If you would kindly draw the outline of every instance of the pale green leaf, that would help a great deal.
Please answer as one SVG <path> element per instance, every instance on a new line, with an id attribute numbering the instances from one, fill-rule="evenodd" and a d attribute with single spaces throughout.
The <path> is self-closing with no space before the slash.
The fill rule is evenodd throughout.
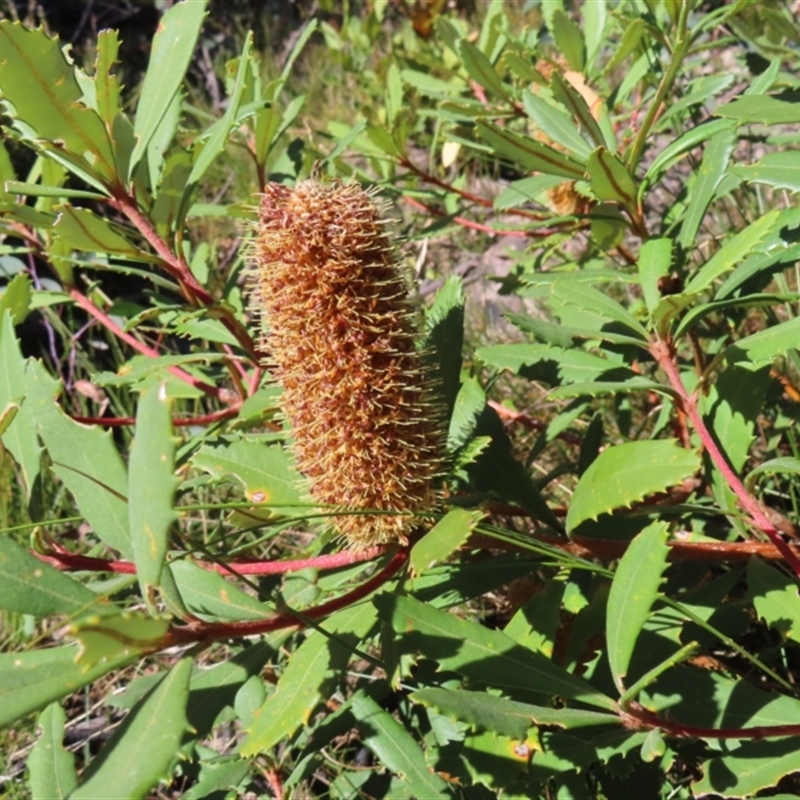
<path id="1" fill-rule="evenodd" d="M 39 426 L 39 433 L 52 460 L 54 471 L 74 497 L 79 509 L 102 541 L 129 559 L 133 554 L 129 530 L 127 501 L 128 481 L 127 470 L 115 446 L 110 431 L 102 431 L 96 427 L 77 423 L 68 418 L 53 399 L 61 388 L 48 374 L 40 362 L 30 361 L 26 374 L 27 397 L 25 401 Z"/>
<path id="2" fill-rule="evenodd" d="M 425 757 L 416 741 L 404 727 L 370 697 L 362 692 L 357 692 L 352 699 L 351 707 L 365 744 L 375 755 L 380 763 L 400 776 L 413 797 L 435 800 L 443 800 L 450 797 L 446 783 L 431 770 L 426 763 Z"/>
<path id="3" fill-rule="evenodd" d="M 30 277 L 25 273 L 20 273 L 6 284 L 0 296 L 0 318 L 7 309 L 11 314 L 15 325 L 20 325 L 26 318 L 30 310 L 32 297 L 32 283 Z"/>
<path id="4" fill-rule="evenodd" d="M 51 702 L 74 692 L 105 674 L 132 661 L 136 657 L 122 656 L 110 661 L 104 661 L 87 670 L 82 664 L 77 663 L 78 649 L 72 645 L 17 653 L 0 653 L 0 728 L 15 720 Z"/>
<path id="5" fill-rule="evenodd" d="M 113 614 L 85 616 L 69 627 L 70 633 L 80 641 L 81 649 L 76 661 L 85 669 L 91 669 L 100 664 L 130 659 L 138 655 L 144 655 L 160 648 L 164 637 L 169 628 L 169 620 L 161 618 L 155 618 L 142 612 L 134 611 Z"/>
<path id="6" fill-rule="evenodd" d="M 587 166 L 587 171 L 592 190 L 599 199 L 618 203 L 631 212 L 636 212 L 636 186 L 627 169 L 619 157 L 602 147 L 598 147 L 590 154 Z"/>
<path id="7" fill-rule="evenodd" d="M 580 132 L 573 119 L 558 106 L 526 89 L 523 93 L 523 107 L 526 113 L 538 130 L 545 134 L 550 140 L 566 148 L 577 160 L 584 161 L 588 158 L 591 152 L 591 148 Z"/>
<path id="8" fill-rule="evenodd" d="M 800 317 L 795 317 L 787 321 L 766 329 L 740 340 L 726 348 L 724 352 L 725 358 L 732 363 L 744 360 L 756 365 L 771 362 L 778 356 L 798 347 L 800 343 Z"/>
<path id="9" fill-rule="evenodd" d="M 470 725 L 473 729 L 490 730 L 523 742 L 532 725 L 545 725 L 567 729 L 620 724 L 620 719 L 617 715 L 570 708 L 550 708 L 513 701 L 490 693 L 439 688 L 425 688 L 411 693 L 410 699 Z"/>
<path id="10" fill-rule="evenodd" d="M 202 568 L 187 560 L 183 559 L 170 562 L 169 568 L 175 580 L 183 600 L 191 612 L 205 619 L 253 620 L 262 619 L 275 609 L 262 603 L 256 598 L 246 593 L 215 571 Z M 236 571 L 235 563 L 230 565 L 232 576 Z"/>
<path id="11" fill-rule="evenodd" d="M 40 735 L 28 758 L 29 784 L 32 800 L 65 800 L 77 783 L 77 776 L 73 755 L 63 747 L 66 719 L 66 714 L 59 703 L 52 703 L 46 707 L 37 720 Z"/>
<path id="12" fill-rule="evenodd" d="M 748 590 L 758 616 L 766 621 L 768 625 L 779 631 L 781 635 L 796 642 L 800 642 L 800 598 L 797 582 L 784 573 L 766 564 L 758 558 L 753 557 L 748 564 L 747 577 Z"/>
<path id="13" fill-rule="evenodd" d="M 606 636 L 609 665 L 618 690 L 623 693 L 625 689 L 624 680 L 628 670 L 636 642 L 658 594 L 663 573 L 666 568 L 669 550 L 667 546 L 668 528 L 665 522 L 655 522 L 648 526 L 632 540 L 621 559 L 615 573 L 607 603 L 607 627 Z"/>
<path id="14" fill-rule="evenodd" d="M 117 62 L 120 43 L 118 30 L 107 29 L 99 32 L 97 39 L 97 51 L 94 68 L 94 81 L 96 96 L 96 109 L 108 128 L 112 127 L 114 120 L 122 110 L 120 101 L 121 87 L 118 78 L 114 73 L 113 69 Z"/>
<path id="15" fill-rule="evenodd" d="M 661 492 L 693 475 L 700 468 L 700 458 L 696 451 L 681 448 L 674 440 L 644 440 L 624 443 L 604 450 L 582 476 L 575 490 L 566 518 L 566 527 L 568 532 L 572 531 L 583 522 L 618 508 L 627 507 L 653 493 Z"/>
<path id="16" fill-rule="evenodd" d="M 205 445 L 192 459 L 193 464 L 217 477 L 233 475 L 244 484 L 247 499 L 260 505 L 284 507 L 302 505 L 301 478 L 287 452 L 280 446 L 268 446 L 258 442 L 241 440 L 225 445 Z"/>
<path id="17" fill-rule="evenodd" d="M 172 436 L 171 403 L 164 384 L 153 381 L 140 393 L 133 442 L 130 450 L 128 487 L 127 491 L 130 532 L 138 580 L 144 597 L 148 599 L 150 587 L 158 587 L 168 545 L 169 529 L 176 516 L 173 506 L 174 494 L 178 481 L 174 474 L 175 446 Z"/>
<path id="18" fill-rule="evenodd" d="M 314 630 L 293 654 L 279 680 L 275 691 L 266 701 L 257 714 L 240 749 L 241 754 L 246 757 L 270 750 L 274 745 L 295 733 L 299 727 L 307 723 L 316 706 L 327 697 L 329 688 L 334 685 L 352 656 L 352 652 L 375 623 L 375 612 L 369 604 L 360 604 L 340 611 L 324 622 L 324 629 L 330 636 Z"/>
<path id="19" fill-rule="evenodd" d="M 556 9 L 552 16 L 552 33 L 559 51 L 565 57 L 570 68 L 577 72 L 583 72 L 586 58 L 586 49 L 582 34 L 579 27 L 563 9 Z"/>
<path id="20" fill-rule="evenodd" d="M 768 185 L 776 189 L 784 189 L 794 192 L 800 192 L 800 154 L 795 150 L 787 152 L 776 152 L 765 154 L 757 164 L 751 165 L 734 167 L 732 171 L 749 183 L 756 183 Z"/>
<path id="21" fill-rule="evenodd" d="M 507 98 L 509 93 L 488 58 L 480 49 L 466 39 L 460 39 L 457 45 L 457 50 L 467 74 L 479 85 L 501 98 Z"/>
<path id="22" fill-rule="evenodd" d="M 659 278 L 669 275 L 672 265 L 672 251 L 673 245 L 672 240 L 665 238 L 653 238 L 642 245 L 638 259 L 638 271 L 643 294 L 648 311 L 652 314 L 661 299 L 661 293 L 658 287 Z"/>
<path id="23" fill-rule="evenodd" d="M 428 570 L 436 564 L 446 559 L 468 539 L 474 528 L 483 517 L 483 513 L 459 508 L 453 508 L 440 520 L 420 539 L 413 546 L 410 556 L 410 565 L 413 575 L 419 575 Z"/>
<path id="24" fill-rule="evenodd" d="M 592 140 L 596 146 L 603 146 L 614 151 L 614 140 L 608 141 L 582 94 L 568 81 L 560 71 L 555 70 L 552 75 L 550 84 L 554 97 L 559 103 L 570 111 L 582 129 Z"/>
<path id="25" fill-rule="evenodd" d="M 189 683 L 193 666 L 193 658 L 187 656 L 180 659 L 155 687 L 135 706 L 81 775 L 80 783 L 70 796 L 70 800 L 105 800 L 109 798 L 144 799 L 150 796 L 150 790 L 161 780 L 168 780 L 171 776 L 170 768 L 177 759 L 184 735 L 188 730 L 186 706 L 189 694 Z"/>
<path id="26" fill-rule="evenodd" d="M 744 124 L 754 124 L 767 125 L 800 123 L 800 102 L 795 94 L 783 96 L 777 95 L 751 95 L 741 96 L 729 102 L 718 107 L 714 112 L 716 116 L 736 120 Z"/>
<path id="27" fill-rule="evenodd" d="M 91 610 L 96 613 L 98 604 L 110 605 L 96 594 L 73 579 L 40 560 L 19 545 L 8 536 L 0 536 L 0 608 L 8 611 L 43 616 L 54 614 L 63 614 L 74 617 Z"/>
<path id="28" fill-rule="evenodd" d="M 149 258 L 146 254 L 131 243 L 122 235 L 116 231 L 109 222 L 88 209 L 76 208 L 70 205 L 63 204 L 55 207 L 58 217 L 53 229 L 54 234 L 68 247 L 77 250 L 94 253 L 107 253 L 111 255 L 136 259 Z"/>
<path id="29" fill-rule="evenodd" d="M 792 457 L 778 457 L 764 462 L 749 472 L 746 478 L 746 485 L 749 491 L 752 491 L 756 484 L 756 478 L 760 475 L 767 474 L 784 473 L 800 475 L 800 459 Z"/>
<path id="30" fill-rule="evenodd" d="M 506 158 L 526 170 L 534 170 L 548 174 L 563 176 L 569 179 L 578 180 L 584 178 L 584 167 L 580 162 L 543 143 L 500 127 L 484 119 L 478 119 L 475 125 L 481 137 L 493 147 L 498 155 Z"/>
<path id="31" fill-rule="evenodd" d="M 615 47 L 612 57 L 605 66 L 604 71 L 610 71 L 620 64 L 637 48 L 646 29 L 645 20 L 640 17 L 636 17 L 630 21 L 625 29 L 619 42 Z"/>
<path id="32" fill-rule="evenodd" d="M 773 209 L 762 216 L 732 237 L 700 268 L 685 288 L 683 293 L 687 295 L 703 291 L 709 287 L 711 283 L 744 259 L 771 233 L 778 222 L 780 213 L 779 209 Z"/>
<path id="33" fill-rule="evenodd" d="M 182 1 L 175 4 L 163 15 L 152 44 L 149 64 L 142 86 L 137 107 L 134 130 L 136 142 L 130 161 L 131 174 L 147 150 L 149 143 L 172 103 L 180 88 L 195 48 L 195 44 L 206 12 L 207 0 Z"/>

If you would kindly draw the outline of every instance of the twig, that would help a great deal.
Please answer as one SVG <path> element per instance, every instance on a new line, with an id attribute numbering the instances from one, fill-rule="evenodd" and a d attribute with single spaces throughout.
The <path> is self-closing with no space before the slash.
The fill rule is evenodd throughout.
<path id="1" fill-rule="evenodd" d="M 778 530 L 768 519 L 756 498 L 750 494 L 718 445 L 714 437 L 707 427 L 698 407 L 696 395 L 690 394 L 683 383 L 671 343 L 659 340 L 651 343 L 650 351 L 676 391 L 681 407 L 697 433 L 708 455 L 738 499 L 739 503 L 751 518 L 753 524 L 768 537 L 774 546 L 783 556 L 798 578 L 800 578 L 800 558 L 783 538 Z"/>
<path id="2" fill-rule="evenodd" d="M 209 414 L 195 417 L 188 417 L 173 418 L 172 423 L 174 427 L 181 427 L 210 425 L 236 416 L 241 408 L 241 402 Z M 120 427 L 130 425 L 134 425 L 136 421 L 135 417 L 88 417 L 73 415 L 72 419 L 83 424 L 92 424 L 113 427 Z"/>

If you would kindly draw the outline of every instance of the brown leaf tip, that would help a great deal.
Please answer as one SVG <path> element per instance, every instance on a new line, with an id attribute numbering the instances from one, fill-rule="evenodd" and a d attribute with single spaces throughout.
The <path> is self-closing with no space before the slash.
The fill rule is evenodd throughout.
<path id="1" fill-rule="evenodd" d="M 418 333 L 406 283 L 381 214 L 371 195 L 356 184 L 323 184 L 311 179 L 291 188 L 277 184 L 266 185 L 260 207 L 253 252 L 252 297 L 267 329 L 273 375 L 283 388 L 283 407 L 292 425 L 298 469 L 307 477 L 313 502 L 350 512 L 388 512 L 336 514 L 331 525 L 355 548 L 404 540 L 418 520 L 414 515 L 430 508 L 435 499 L 434 479 L 442 471 L 444 430 L 441 410 L 432 393 L 431 376 L 417 348 Z"/>

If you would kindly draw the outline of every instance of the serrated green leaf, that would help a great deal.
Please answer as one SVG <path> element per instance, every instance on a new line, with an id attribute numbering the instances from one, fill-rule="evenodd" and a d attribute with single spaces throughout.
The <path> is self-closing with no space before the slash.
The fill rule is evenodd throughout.
<path id="1" fill-rule="evenodd" d="M 691 150 L 717 134 L 735 131 L 735 123 L 725 120 L 711 120 L 703 122 L 687 131 L 670 143 L 658 154 L 650 165 L 645 175 L 645 182 L 651 183 L 657 180 L 661 174 L 672 166 Z"/>
<path id="2" fill-rule="evenodd" d="M 658 279 L 671 273 L 673 241 L 667 238 L 655 238 L 649 240 L 642 245 L 638 259 L 638 272 L 643 294 L 648 311 L 652 314 L 661 299 L 661 293 L 658 287 Z"/>
<path id="3" fill-rule="evenodd" d="M 68 247 L 77 250 L 96 253 L 108 253 L 112 255 L 137 259 L 147 258 L 147 255 L 132 244 L 123 236 L 115 231 L 109 222 L 87 209 L 76 208 L 70 205 L 64 204 L 54 207 L 59 213 L 52 232 Z"/>
<path id="4" fill-rule="evenodd" d="M 66 715 L 59 703 L 52 703 L 46 707 L 37 720 L 37 724 L 40 730 L 40 735 L 28 758 L 29 784 L 32 800 L 65 800 L 77 783 L 77 776 L 73 755 L 63 747 L 66 719 Z"/>
<path id="5" fill-rule="evenodd" d="M 221 360 L 226 356 L 216 353 L 195 353 L 182 355 L 154 357 L 144 356 L 135 356 L 119 368 L 117 373 L 98 372 L 92 376 L 93 382 L 100 386 L 122 386 L 140 382 L 152 375 L 166 373 L 170 367 L 179 366 L 196 362 L 208 362 L 213 363 Z"/>
<path id="6" fill-rule="evenodd" d="M 432 352 L 432 360 L 437 364 L 440 381 L 440 389 L 444 397 L 448 415 L 452 415 L 457 396 L 459 392 L 462 356 L 465 298 L 462 280 L 457 276 L 448 276 L 435 298 L 425 317 L 425 348 Z"/>
<path id="7" fill-rule="evenodd" d="M 281 446 L 266 446 L 260 442 L 241 440 L 225 445 L 206 445 L 193 456 L 192 462 L 197 468 L 205 470 L 217 477 L 233 475 L 245 485 L 247 499 L 255 503 L 282 507 L 303 505 L 301 490 L 302 479 L 296 470 L 289 454 Z"/>
<path id="8" fill-rule="evenodd" d="M 549 392 L 548 396 L 552 399 L 566 399 L 578 397 L 597 397 L 610 394 L 625 393 L 636 391 L 644 391 L 662 393 L 669 393 L 664 385 L 635 374 L 629 379 L 624 381 L 614 380 L 604 380 L 570 383 L 559 387 Z"/>
<path id="9" fill-rule="evenodd" d="M 748 563 L 747 576 L 748 590 L 758 616 L 780 632 L 783 636 L 800 643 L 800 598 L 797 582 L 780 571 L 766 564 L 754 556 Z"/>
<path id="10" fill-rule="evenodd" d="M 591 72 L 591 66 L 597 55 L 606 37 L 607 13 L 607 0 L 596 0 L 581 9 L 583 18 L 583 28 L 586 45 L 586 60 L 589 72 Z"/>
<path id="11" fill-rule="evenodd" d="M 527 115 L 540 131 L 546 135 L 549 139 L 565 148 L 580 161 L 585 161 L 591 153 L 591 148 L 581 134 L 573 119 L 559 107 L 526 89 L 523 93 L 523 107 Z"/>
<path id="12" fill-rule="evenodd" d="M 524 741 L 532 725 L 553 726 L 566 729 L 620 724 L 620 718 L 615 715 L 577 709 L 563 708 L 555 709 L 518 702 L 484 692 L 435 688 L 425 688 L 412 693 L 409 698 L 413 702 L 436 708 L 440 712 L 470 725 L 473 729 L 490 730 L 520 741 Z"/>
<path id="13" fill-rule="evenodd" d="M 494 796 L 508 794 L 504 790 L 518 784 L 529 770 L 529 759 L 537 744 L 535 736 L 521 741 L 493 732 L 477 732 L 466 735 L 460 751 L 460 759 L 465 765 L 472 783 L 481 784 L 489 789 Z"/>
<path id="14" fill-rule="evenodd" d="M 96 97 L 96 110 L 108 127 L 112 128 L 115 119 L 122 109 L 120 104 L 121 88 L 119 81 L 113 70 L 116 63 L 120 44 L 118 31 L 111 29 L 99 31 L 97 38 L 97 53 L 95 61 L 94 78 Z"/>
<path id="15" fill-rule="evenodd" d="M 110 605 L 96 594 L 76 581 L 45 563 L 24 549 L 8 536 L 0 536 L 0 609 L 41 616 L 53 614 L 63 614 L 74 617 L 89 611 L 95 611 L 98 604 Z"/>
<path id="16" fill-rule="evenodd" d="M 70 626 L 70 633 L 80 641 L 81 649 L 76 661 L 85 669 L 91 669 L 99 664 L 117 661 L 143 655 L 158 649 L 169 628 L 169 620 L 156 618 L 142 612 L 123 612 L 115 614 L 86 616 Z"/>
<path id="17" fill-rule="evenodd" d="M 435 98 L 450 99 L 457 96 L 464 87 L 464 83 L 460 78 L 456 78 L 449 82 L 441 80 L 421 71 L 410 69 L 402 69 L 401 74 L 402 81 L 424 94 Z"/>
<path id="18" fill-rule="evenodd" d="M 493 147 L 498 155 L 506 158 L 526 170 L 535 170 L 547 174 L 563 176 L 573 180 L 584 178 L 584 168 L 581 163 L 545 144 L 500 127 L 484 119 L 477 119 L 476 124 L 479 135 Z"/>
<path id="19" fill-rule="evenodd" d="M 263 618 L 273 609 L 247 594 L 215 571 L 205 569 L 183 559 L 170 562 L 169 568 L 175 580 L 184 602 L 193 613 L 204 619 L 254 620 Z M 232 563 L 231 569 L 234 574 L 237 567 Z"/>
<path id="20" fill-rule="evenodd" d="M 700 468 L 700 460 L 697 452 L 682 448 L 673 440 L 650 440 L 628 442 L 604 450 L 582 476 L 575 490 L 566 518 L 566 531 L 571 532 L 582 522 L 619 508 L 626 507 L 650 494 L 663 491 L 681 482 L 695 473 Z"/>
<path id="21" fill-rule="evenodd" d="M 23 122 L 37 139 L 47 142 L 53 150 L 63 149 L 65 157 L 71 156 L 84 164 L 83 168 L 110 183 L 115 177 L 115 162 L 108 135 L 102 121 L 96 112 L 82 104 L 82 93 L 75 76 L 75 70 L 67 61 L 57 41 L 48 37 L 42 29 L 30 30 L 7 19 L 0 22 L 0 91 L 6 101 L 13 104 L 14 116 Z"/>
<path id="22" fill-rule="evenodd" d="M 575 339 L 593 339 L 620 344 L 633 344 L 641 347 L 641 340 L 627 335 L 611 332 L 577 328 L 553 323 L 545 320 L 514 314 L 507 314 L 507 318 L 523 331 L 533 334 L 536 338 L 548 344 L 563 348 L 568 348 L 572 346 Z"/>
<path id="23" fill-rule="evenodd" d="M 173 506 L 174 494 L 178 481 L 174 473 L 175 447 L 172 436 L 171 403 L 164 384 L 153 381 L 140 393 L 133 440 L 130 451 L 128 484 L 127 488 L 130 532 L 138 580 L 144 597 L 148 599 L 150 587 L 158 587 L 167 550 L 169 529 L 176 516 Z"/>
<path id="24" fill-rule="evenodd" d="M 608 142 L 586 101 L 581 94 L 564 76 L 560 71 L 555 70 L 549 83 L 555 99 L 570 111 L 581 127 L 592 140 L 596 146 L 604 147 L 613 150 L 613 142 Z"/>
<path id="25" fill-rule="evenodd" d="M 389 67 L 386 77 L 386 86 L 387 90 L 386 99 L 387 123 L 390 131 L 393 130 L 397 116 L 402 109 L 403 91 L 401 74 L 397 64 L 393 61 Z"/>
<path id="26" fill-rule="evenodd" d="M 19 273 L 5 287 L 0 296 L 0 318 L 7 309 L 11 314 L 15 325 L 21 325 L 30 311 L 32 295 L 32 281 L 26 273 Z"/>
<path id="27" fill-rule="evenodd" d="M 77 198 L 85 199 L 104 200 L 104 195 L 94 192 L 70 188 L 62 186 L 52 186 L 35 183 L 31 183 L 19 181 L 7 181 L 5 185 L 8 192 L 27 196 L 36 197 Z"/>
<path id="28" fill-rule="evenodd" d="M 205 760 L 201 761 L 200 769 L 197 781 L 189 790 L 182 795 L 182 800 L 208 800 L 212 798 L 229 795 L 230 791 L 236 790 L 238 786 L 249 774 L 253 767 L 249 761 L 236 757 L 226 757 L 211 761 Z"/>
<path id="29" fill-rule="evenodd" d="M 405 652 L 423 652 L 426 658 L 436 661 L 440 669 L 458 672 L 474 683 L 504 690 L 524 689 L 579 700 L 591 706 L 608 710 L 614 710 L 613 701 L 581 679 L 561 668 L 540 654 L 523 648 L 502 632 L 488 629 L 476 623 L 434 608 L 412 597 L 383 594 L 373 599 L 381 618 L 393 628 L 399 638 L 398 646 Z"/>
<path id="30" fill-rule="evenodd" d="M 744 124 L 772 125 L 777 124 L 792 124 L 800 122 L 800 103 L 796 94 L 788 95 L 750 95 L 740 96 L 731 101 L 716 108 L 714 112 L 715 116 L 736 120 Z"/>
<path id="31" fill-rule="evenodd" d="M 597 147 L 588 158 L 587 171 L 592 190 L 599 199 L 618 203 L 632 213 L 636 213 L 636 186 L 627 169 L 619 157 L 602 147 Z"/>
<path id="32" fill-rule="evenodd" d="M 662 576 L 666 568 L 669 550 L 667 546 L 668 526 L 663 522 L 655 522 L 648 526 L 632 540 L 621 559 L 615 573 L 607 604 L 607 650 L 609 663 L 615 683 L 621 694 L 625 691 L 624 679 L 627 674 L 634 648 L 645 622 L 658 595 Z"/>
<path id="33" fill-rule="evenodd" d="M 468 75 L 478 84 L 501 98 L 508 99 L 508 94 L 506 88 L 489 60 L 481 50 L 466 39 L 460 39 L 457 44 L 457 52 Z"/>
<path id="34" fill-rule="evenodd" d="M 188 729 L 186 706 L 189 694 L 189 683 L 194 661 L 192 657 L 186 656 L 179 660 L 157 685 L 135 706 L 81 775 L 80 783 L 70 796 L 70 800 L 105 800 L 118 797 L 133 800 L 150 796 L 150 791 L 159 781 L 170 777 L 170 767 L 177 760 L 183 737 Z"/>
<path id="35" fill-rule="evenodd" d="M 486 396 L 478 380 L 472 377 L 467 377 L 462 384 L 454 403 L 448 431 L 448 451 L 453 452 L 464 446 L 470 439 L 474 433 L 481 414 L 486 406 Z"/>
<path id="36" fill-rule="evenodd" d="M 708 288 L 712 282 L 726 272 L 730 270 L 752 252 L 768 235 L 772 233 L 779 220 L 780 210 L 773 209 L 749 225 L 730 239 L 702 266 L 684 289 L 684 294 L 698 293 Z"/>
<path id="37" fill-rule="evenodd" d="M 413 575 L 419 575 L 428 570 L 436 564 L 446 559 L 466 541 L 483 516 L 482 512 L 469 511 L 465 509 L 456 508 L 451 510 L 440 520 L 419 540 L 413 545 L 410 556 L 410 565 Z"/>
<path id="38" fill-rule="evenodd" d="M 28 652 L 0 653 L 0 728 L 5 726 L 17 719 L 79 689 L 96 680 L 103 675 L 132 661 L 135 657 L 127 656 L 100 663 L 88 670 L 76 661 L 79 650 L 72 645 Z"/>
<path id="39" fill-rule="evenodd" d="M 558 279 L 554 282 L 551 294 L 551 300 L 557 302 L 563 306 L 576 306 L 598 320 L 598 330 L 602 329 L 603 322 L 615 322 L 622 325 L 637 338 L 641 340 L 640 346 L 646 345 L 648 338 L 647 330 L 621 305 L 610 297 L 592 286 L 571 281 Z"/>
<path id="40" fill-rule="evenodd" d="M 129 176 L 133 174 L 162 120 L 170 109 L 184 79 L 206 11 L 207 0 L 182 1 L 175 4 L 163 16 L 153 40 L 148 68 L 144 78 L 135 117 L 134 133 L 136 141 L 130 160 Z"/>
<path id="41" fill-rule="evenodd" d="M 756 365 L 771 362 L 778 356 L 790 350 L 797 348 L 800 341 L 800 316 L 789 320 L 742 339 L 725 349 L 724 356 L 731 364 L 744 360 Z"/>
<path id="42" fill-rule="evenodd" d="M 59 384 L 50 377 L 40 362 L 30 361 L 26 374 L 26 403 L 37 422 L 40 435 L 53 462 L 53 470 L 74 497 L 79 509 L 102 541 L 129 559 L 133 553 L 129 530 L 127 501 L 128 481 L 127 470 L 115 446 L 110 432 L 75 422 L 68 418 L 53 399 L 60 389 Z"/>
<path id="43" fill-rule="evenodd" d="M 730 157 L 736 144 L 736 128 L 726 128 L 716 133 L 707 140 L 701 164 L 689 189 L 689 201 L 677 240 L 682 248 L 689 250 L 693 247 L 696 235 L 709 204 L 727 172 Z"/>
<path id="44" fill-rule="evenodd" d="M 325 623 L 323 628 L 333 636 L 328 636 L 319 631 L 314 631 L 293 654 L 279 680 L 275 691 L 258 711 L 254 721 L 248 729 L 246 738 L 240 747 L 241 754 L 246 757 L 270 750 L 274 745 L 295 733 L 299 727 L 307 723 L 312 712 L 327 695 L 328 688 L 333 685 L 348 662 L 354 649 L 375 623 L 375 612 L 369 604 L 360 604 L 343 610 L 332 616 Z"/>
<path id="45" fill-rule="evenodd" d="M 352 697 L 351 707 L 355 717 L 356 723 L 362 734 L 364 744 L 376 755 L 380 763 L 401 777 L 412 797 L 437 799 L 450 797 L 446 783 L 431 771 L 426 763 L 424 754 L 415 740 L 404 727 L 370 697 L 361 691 Z"/>
<path id="46" fill-rule="evenodd" d="M 577 72 L 583 72 L 586 58 L 586 49 L 582 34 L 579 27 L 563 9 L 557 8 L 552 15 L 552 33 L 559 51 L 566 59 L 571 69 Z"/>
<path id="47" fill-rule="evenodd" d="M 623 33 L 618 45 L 615 47 L 614 52 L 610 60 L 604 67 L 604 71 L 608 71 L 612 70 L 621 63 L 637 48 L 646 29 L 645 20 L 639 16 L 630 21 Z"/>
<path id="48" fill-rule="evenodd" d="M 752 165 L 734 167 L 732 171 L 749 183 L 756 183 L 768 185 L 776 189 L 784 189 L 794 192 L 800 192 L 800 155 L 795 151 L 790 152 L 768 153 L 756 164 Z"/>
<path id="49" fill-rule="evenodd" d="M 797 771 L 798 764 L 797 755 L 800 745 L 800 737 L 791 737 L 772 741 L 747 742 L 733 752 L 710 759 L 704 766 L 704 776 L 698 781 L 692 784 L 693 795 L 699 798 L 711 795 L 715 797 L 736 798 L 754 798 L 760 790 L 776 786 L 783 777 Z"/>
<path id="50" fill-rule="evenodd" d="M 765 293 L 748 295 L 741 297 L 728 297 L 695 306 L 682 318 L 674 333 L 676 339 L 680 337 L 695 326 L 698 322 L 706 316 L 717 311 L 746 306 L 753 309 L 768 306 L 774 306 L 778 303 L 785 302 L 785 303 L 794 302 L 798 299 L 798 295 L 782 295 L 775 293 Z"/>

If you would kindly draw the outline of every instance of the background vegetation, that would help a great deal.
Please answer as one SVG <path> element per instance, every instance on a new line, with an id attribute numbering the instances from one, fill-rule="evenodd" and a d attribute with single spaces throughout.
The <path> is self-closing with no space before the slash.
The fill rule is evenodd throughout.
<path id="1" fill-rule="evenodd" d="M 800 177 L 797 9 L 787 2 L 640 0 L 385 1 L 109 3 L 6 3 L 0 15 L 0 642 L 0 711 L 3 791 L 10 797 L 659 798 L 797 796 L 800 769 L 798 475 L 798 250 Z M 244 278 L 255 195 L 267 181 L 291 183 L 312 175 L 376 185 L 389 205 L 420 308 L 420 334 L 437 370 L 449 422 L 442 500 L 409 546 L 350 553 L 315 523 L 332 511 L 306 505 L 262 339 L 248 310 Z"/>

